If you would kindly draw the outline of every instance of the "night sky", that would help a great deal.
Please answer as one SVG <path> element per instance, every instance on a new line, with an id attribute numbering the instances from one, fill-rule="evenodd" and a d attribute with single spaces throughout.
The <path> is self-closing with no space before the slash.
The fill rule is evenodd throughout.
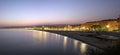
<path id="1" fill-rule="evenodd" d="M 106 19 L 116 19 L 120 14 L 120 0 L 0 0 L 0 26 L 20 26 L 31 25 L 35 25 L 42 24 L 40 25 L 49 24 L 79 24 L 77 23 L 81 24 L 89 21 L 94 21 Z"/>

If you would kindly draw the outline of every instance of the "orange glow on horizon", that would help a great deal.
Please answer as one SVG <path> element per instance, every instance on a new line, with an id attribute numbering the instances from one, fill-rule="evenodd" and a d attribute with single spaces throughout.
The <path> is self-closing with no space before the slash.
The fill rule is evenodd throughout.
<path id="1" fill-rule="evenodd" d="M 24 26 L 31 25 L 44 24 L 46 22 L 42 21 L 41 22 L 39 21 L 23 21 L 21 22 L 17 21 L 13 21 L 15 22 L 0 22 L 0 26 Z"/>

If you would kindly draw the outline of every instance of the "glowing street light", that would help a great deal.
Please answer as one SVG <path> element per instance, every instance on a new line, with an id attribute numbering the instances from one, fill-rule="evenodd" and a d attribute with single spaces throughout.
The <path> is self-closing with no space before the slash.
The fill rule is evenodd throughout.
<path id="1" fill-rule="evenodd" d="M 82 27 L 82 29 L 85 29 L 85 27 Z"/>
<path id="2" fill-rule="evenodd" d="M 106 27 L 109 28 L 111 26 L 107 25 Z"/>

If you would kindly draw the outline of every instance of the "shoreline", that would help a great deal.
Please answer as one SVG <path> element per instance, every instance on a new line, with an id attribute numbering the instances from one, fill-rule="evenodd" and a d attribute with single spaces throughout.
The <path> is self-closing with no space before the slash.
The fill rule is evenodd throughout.
<path id="1" fill-rule="evenodd" d="M 43 30 L 37 30 L 39 31 L 43 31 L 47 32 L 54 33 L 61 35 L 66 36 L 70 38 L 72 38 L 85 43 L 98 48 L 100 49 L 104 49 L 103 50 L 111 45 L 109 44 L 111 43 L 109 43 L 105 41 L 101 41 L 101 40 L 94 37 L 89 36 L 89 37 L 82 35 L 84 36 L 79 35 L 82 34 L 78 32 L 80 31 L 57 31 Z"/>

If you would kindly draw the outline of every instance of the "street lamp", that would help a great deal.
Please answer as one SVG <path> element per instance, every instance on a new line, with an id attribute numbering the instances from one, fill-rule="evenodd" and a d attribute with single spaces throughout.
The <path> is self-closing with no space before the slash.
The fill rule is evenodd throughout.
<path id="1" fill-rule="evenodd" d="M 106 24 L 107 30 L 108 31 L 109 31 L 109 27 L 111 26 L 107 25 Z"/>
<path id="2" fill-rule="evenodd" d="M 106 27 L 109 28 L 111 26 L 107 25 Z"/>

